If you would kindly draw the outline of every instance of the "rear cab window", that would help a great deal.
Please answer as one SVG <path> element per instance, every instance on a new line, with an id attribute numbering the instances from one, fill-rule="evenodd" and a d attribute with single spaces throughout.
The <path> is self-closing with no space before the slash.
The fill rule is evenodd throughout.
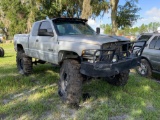
<path id="1" fill-rule="evenodd" d="M 53 33 L 53 30 L 51 26 L 50 22 L 46 21 L 43 21 L 40 26 L 39 30 L 47 30 L 48 33 Z"/>
<path id="2" fill-rule="evenodd" d="M 35 22 L 33 26 L 32 33 L 31 31 L 32 36 L 37 36 L 38 35 L 38 31 L 40 24 L 40 22 L 36 22 L 36 24 Z"/>

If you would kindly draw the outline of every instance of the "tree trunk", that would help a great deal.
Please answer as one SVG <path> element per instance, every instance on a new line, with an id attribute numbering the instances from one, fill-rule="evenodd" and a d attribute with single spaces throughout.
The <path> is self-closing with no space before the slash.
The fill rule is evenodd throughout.
<path id="1" fill-rule="evenodd" d="M 118 29 L 118 26 L 116 21 L 117 15 L 117 9 L 119 0 L 110 0 L 111 10 L 111 14 L 112 28 L 112 35 L 115 35 Z"/>
<path id="2" fill-rule="evenodd" d="M 91 16 L 92 12 L 92 8 L 90 4 L 91 2 L 91 0 L 83 0 L 83 5 L 81 18 L 86 19 L 87 19 Z"/>
<path id="3" fill-rule="evenodd" d="M 6 28 L 1 28 L 6 38 L 7 41 L 8 39 L 9 36 L 7 31 Z"/>

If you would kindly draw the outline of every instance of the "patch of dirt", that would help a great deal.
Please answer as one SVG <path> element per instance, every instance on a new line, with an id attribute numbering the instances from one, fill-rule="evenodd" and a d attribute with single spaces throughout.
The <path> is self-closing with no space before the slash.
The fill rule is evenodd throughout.
<path id="1" fill-rule="evenodd" d="M 108 120 L 122 120 L 129 119 L 131 117 L 128 115 L 120 115 L 122 116 L 117 116 L 109 117 Z"/>
<path id="2" fill-rule="evenodd" d="M 11 100 L 5 99 L 2 101 L 2 105 L 3 103 L 4 105 L 9 103 Z"/>
<path id="3" fill-rule="evenodd" d="M 3 120 L 8 116 L 5 114 L 0 114 L 0 119 Z"/>
<path id="4" fill-rule="evenodd" d="M 155 111 L 155 109 L 152 104 L 153 103 L 147 103 L 146 109 L 150 111 Z"/>

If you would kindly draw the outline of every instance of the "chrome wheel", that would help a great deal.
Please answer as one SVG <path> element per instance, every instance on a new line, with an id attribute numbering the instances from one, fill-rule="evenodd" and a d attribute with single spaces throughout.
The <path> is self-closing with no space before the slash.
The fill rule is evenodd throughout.
<path id="1" fill-rule="evenodd" d="M 138 70 L 141 75 L 145 75 L 147 72 L 147 65 L 143 64 L 145 63 L 140 63 L 142 64 L 138 67 Z"/>
<path id="2" fill-rule="evenodd" d="M 150 65 L 149 61 L 148 61 L 145 59 L 141 59 L 141 63 L 139 67 L 138 65 L 136 68 L 137 73 L 141 75 L 142 76 L 146 77 L 150 77 L 152 74 L 152 69 Z"/>

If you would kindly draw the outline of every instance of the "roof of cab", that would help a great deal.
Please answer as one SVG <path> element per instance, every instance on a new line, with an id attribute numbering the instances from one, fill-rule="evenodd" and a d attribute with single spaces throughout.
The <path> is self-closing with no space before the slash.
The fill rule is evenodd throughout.
<path id="1" fill-rule="evenodd" d="M 56 21 L 66 21 L 64 20 L 69 21 L 78 21 L 87 22 L 88 20 L 87 19 L 75 18 L 54 18 L 51 20 Z"/>
<path id="2" fill-rule="evenodd" d="M 59 21 L 74 21 L 87 22 L 88 20 L 87 19 L 75 18 L 50 18 L 52 19 L 47 18 L 49 19 L 39 20 L 41 21 L 37 21 L 35 22 L 40 22 L 48 20 Z"/>
<path id="3" fill-rule="evenodd" d="M 142 33 L 139 35 L 149 35 L 160 34 L 160 33 L 156 31 L 152 33 Z"/>

